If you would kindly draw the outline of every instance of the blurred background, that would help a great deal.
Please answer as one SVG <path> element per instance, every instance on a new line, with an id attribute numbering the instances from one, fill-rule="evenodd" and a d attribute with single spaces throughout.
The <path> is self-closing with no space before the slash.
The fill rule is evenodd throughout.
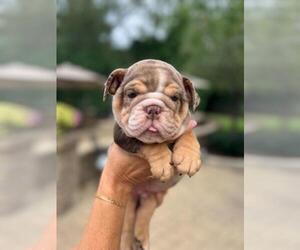
<path id="1" fill-rule="evenodd" d="M 58 249 L 69 249 L 77 243 L 87 220 L 101 172 L 106 160 L 106 151 L 112 140 L 112 129 L 114 122 L 111 110 L 111 100 L 102 101 L 103 87 L 109 73 L 116 68 L 129 66 L 139 60 L 149 58 L 160 59 L 168 62 L 192 79 L 201 98 L 201 105 L 194 115 L 199 124 L 195 131 L 202 146 L 204 166 L 198 175 L 190 179 L 184 179 L 181 183 L 171 190 L 164 203 L 155 214 L 151 227 L 153 249 L 212 249 L 234 250 L 243 249 L 243 185 L 244 121 L 243 117 L 244 103 L 244 65 L 243 0 L 185 0 L 149 1 L 129 0 L 59 0 L 57 18 L 57 79 L 58 187 Z"/>
<path id="2" fill-rule="evenodd" d="M 260 249 L 272 250 L 287 249 L 298 249 L 300 245 L 300 239 L 295 232 L 299 230 L 300 210 L 299 196 L 296 192 L 299 188 L 300 153 L 299 149 L 300 135 L 300 121 L 299 117 L 300 107 L 299 101 L 300 97 L 299 72 L 299 43 L 300 39 L 299 32 L 299 21 L 300 2 L 296 0 L 266 0 L 262 1 L 248 0 L 245 3 L 245 148 L 245 192 L 244 196 L 245 202 L 245 250 Z"/>
<path id="3" fill-rule="evenodd" d="M 110 100 L 102 102 L 103 85 L 108 74 L 115 68 L 128 66 L 140 59 L 153 58 L 167 61 L 192 78 L 201 98 L 201 104 L 195 115 L 199 125 L 195 130 L 202 147 L 204 163 L 201 172 L 191 179 L 185 179 L 170 191 L 163 205 L 157 210 L 151 225 L 152 249 L 163 250 L 175 249 L 241 250 L 262 249 L 266 250 L 299 249 L 300 245 L 298 233 L 300 216 L 298 193 L 299 187 L 300 96 L 299 77 L 299 20 L 300 2 L 296 0 L 230 0 L 144 0 L 58 0 L 55 9 L 55 1 L 41 0 L 1 0 L 0 5 L 0 219 L 0 249 L 45 249 L 39 246 L 54 220 L 57 200 L 58 230 L 58 249 L 69 249 L 78 242 L 88 217 L 99 178 L 106 159 L 106 150 L 112 139 L 112 118 Z M 47 246 L 55 250 L 55 236 Z M 244 147 L 245 135 L 245 156 L 243 161 Z M 243 115 L 245 109 L 245 130 Z M 57 93 L 55 82 L 57 74 Z"/>
<path id="4" fill-rule="evenodd" d="M 0 133 L 0 248 L 16 250 L 31 249 L 39 244 L 46 229 L 55 216 L 56 208 L 56 132 L 55 115 L 56 93 L 56 77 L 55 73 L 56 59 L 56 30 L 55 5 L 53 1 L 43 0 L 1 0 L 0 6 Z M 55 245 L 55 239 L 53 239 L 49 247 Z"/>

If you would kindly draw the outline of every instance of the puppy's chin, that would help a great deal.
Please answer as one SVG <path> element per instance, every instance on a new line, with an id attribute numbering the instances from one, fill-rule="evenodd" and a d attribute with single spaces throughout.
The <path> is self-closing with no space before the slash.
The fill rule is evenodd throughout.
<path id="1" fill-rule="evenodd" d="M 141 141 L 146 144 L 161 143 L 166 141 L 168 140 L 164 138 L 157 132 L 153 132 L 146 130 L 148 131 L 146 131 L 140 135 L 137 139 Z"/>
<path id="2" fill-rule="evenodd" d="M 146 144 L 161 143 L 163 142 L 175 140 L 180 134 L 182 130 L 181 127 L 174 126 L 173 125 L 171 130 L 170 131 L 170 126 L 168 127 L 164 124 L 158 121 L 153 121 L 146 119 L 144 121 L 139 124 L 139 126 L 133 127 L 129 125 L 119 124 L 127 136 L 135 138 L 141 141 Z"/>
<path id="3" fill-rule="evenodd" d="M 148 130 L 148 129 L 141 133 L 142 134 L 137 135 L 128 131 L 124 130 L 126 135 L 130 137 L 136 138 L 137 139 L 146 144 L 160 143 L 172 140 L 172 138 L 165 138 L 158 132 L 154 132 Z"/>

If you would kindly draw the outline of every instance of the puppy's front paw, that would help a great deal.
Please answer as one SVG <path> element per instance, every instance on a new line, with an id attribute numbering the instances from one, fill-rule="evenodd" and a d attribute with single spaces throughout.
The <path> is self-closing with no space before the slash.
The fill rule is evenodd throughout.
<path id="1" fill-rule="evenodd" d="M 170 179 L 174 174 L 174 169 L 172 165 L 171 164 L 171 152 L 168 152 L 168 153 L 157 155 L 157 158 L 152 160 L 153 161 L 149 162 L 150 166 L 151 166 L 151 170 L 153 177 L 160 179 L 162 181 L 166 181 Z"/>
<path id="2" fill-rule="evenodd" d="M 183 147 L 177 147 L 176 149 L 175 147 L 172 157 L 172 161 L 174 165 L 174 166 L 180 174 L 186 174 L 190 176 L 191 177 L 192 176 L 197 172 L 198 172 L 201 166 L 200 151 L 197 146 L 195 149 Z"/>

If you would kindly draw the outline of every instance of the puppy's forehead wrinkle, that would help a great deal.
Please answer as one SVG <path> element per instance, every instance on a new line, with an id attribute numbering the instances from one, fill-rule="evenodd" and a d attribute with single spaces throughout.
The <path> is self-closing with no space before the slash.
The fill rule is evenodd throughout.
<path id="1" fill-rule="evenodd" d="M 146 85 L 148 89 L 152 89 L 153 91 L 154 87 L 156 87 L 158 83 L 158 79 L 157 74 L 153 74 L 153 72 L 145 71 L 141 71 L 137 72 L 131 72 L 127 74 L 126 75 L 123 82 L 123 85 L 125 85 L 130 82 L 134 80 L 138 80 L 142 82 Z"/>
<path id="2" fill-rule="evenodd" d="M 124 78 L 122 85 L 125 85 L 133 80 L 139 80 L 145 83 L 149 90 L 150 91 L 162 91 L 164 87 L 165 87 L 170 83 L 175 83 L 181 86 L 182 85 L 182 77 L 175 69 L 173 70 L 169 67 L 159 65 L 159 66 L 149 64 L 151 65 L 134 65 L 129 68 Z"/>
<path id="3" fill-rule="evenodd" d="M 136 79 L 134 80 L 133 80 L 125 84 L 124 83 L 123 89 L 126 90 L 133 88 L 142 93 L 144 93 L 148 91 L 147 85 L 142 81 L 140 81 Z"/>

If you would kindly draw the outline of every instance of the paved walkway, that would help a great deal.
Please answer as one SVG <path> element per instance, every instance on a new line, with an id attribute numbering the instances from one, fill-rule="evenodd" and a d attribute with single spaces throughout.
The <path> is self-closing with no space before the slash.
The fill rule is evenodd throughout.
<path id="1" fill-rule="evenodd" d="M 186 178 L 169 192 L 163 204 L 155 213 L 151 226 L 151 234 L 152 250 L 196 250 L 200 249 L 211 250 L 243 250 L 243 213 L 243 162 L 240 160 L 235 160 L 227 158 L 209 156 L 206 163 L 198 174 L 192 178 Z M 79 239 L 88 217 L 96 187 L 95 185 L 89 185 L 78 198 L 78 204 L 58 219 L 58 250 L 69 250 Z"/>
<path id="2" fill-rule="evenodd" d="M 56 161 L 55 146 L 53 149 L 53 137 L 55 140 L 55 130 L 37 130 L 31 131 L 31 130 L 4 138 L 2 137 L 0 141 L 0 221 L 0 250 L 22 250 L 27 249 L 38 241 L 50 220 L 54 216 L 56 207 L 56 172 L 55 165 Z M 46 144 L 51 144 L 51 149 L 48 153 Z"/>
<path id="3" fill-rule="evenodd" d="M 300 170 L 300 158 L 286 158 L 246 155 L 245 158 L 245 244 L 245 250 L 293 250 L 300 249 L 299 225 L 300 219 L 300 201 L 299 196 L 300 184 L 299 180 Z"/>

